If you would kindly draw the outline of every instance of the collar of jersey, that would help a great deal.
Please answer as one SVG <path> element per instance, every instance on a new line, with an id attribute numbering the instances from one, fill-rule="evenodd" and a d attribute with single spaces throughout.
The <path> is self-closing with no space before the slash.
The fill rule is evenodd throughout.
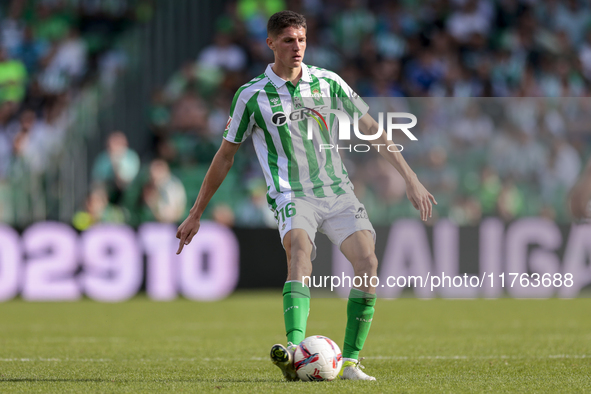
<path id="1" fill-rule="evenodd" d="M 269 79 L 275 88 L 277 89 L 281 87 L 287 83 L 287 81 L 283 79 L 276 75 L 272 69 L 273 63 L 268 64 L 265 74 Z M 310 83 L 312 82 L 308 67 L 302 62 L 301 64 L 302 70 L 302 75 L 301 80 Z"/>

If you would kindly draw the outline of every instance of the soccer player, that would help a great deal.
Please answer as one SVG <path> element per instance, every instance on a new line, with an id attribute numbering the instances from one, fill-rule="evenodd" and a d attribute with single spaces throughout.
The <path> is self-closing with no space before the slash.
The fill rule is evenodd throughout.
<path id="1" fill-rule="evenodd" d="M 298 380 L 293 364 L 293 351 L 304 338 L 310 303 L 309 284 L 301 282 L 304 276 L 310 276 L 316 251 L 314 240 L 317 231 L 325 233 L 340 249 L 353 266 L 355 275 L 376 276 L 378 262 L 374 252 L 375 234 L 364 207 L 357 199 L 338 152 L 319 148 L 320 144 L 337 143 L 336 121 L 327 130 L 315 129 L 312 139 L 308 139 L 306 123 L 292 120 L 290 114 L 298 111 L 301 119 L 305 109 L 329 103 L 332 109 L 345 110 L 352 118 L 356 112 L 359 117 L 359 130 L 365 134 L 376 134 L 379 129 L 377 122 L 367 113 L 368 107 L 336 73 L 304 64 L 303 59 L 306 47 L 306 22 L 303 16 L 291 11 L 280 11 L 269 18 L 267 44 L 274 53 L 275 62 L 267 67 L 265 72 L 241 87 L 234 97 L 222 143 L 205 177 L 197 199 L 188 217 L 179 227 L 176 237 L 180 239 L 178 253 L 182 253 L 183 245 L 188 245 L 199 229 L 201 214 L 233 165 L 233 158 L 240 145 L 251 135 L 268 187 L 268 202 L 276 217 L 281 238 L 287 257 L 287 279 L 283 291 L 284 317 L 288 346 L 274 345 L 271 350 L 271 359 L 282 371 L 287 380 Z M 343 367 L 339 375 L 342 379 L 375 380 L 360 369 L 359 354 L 368 335 L 373 316 L 376 299 L 375 288 L 367 285 L 351 289 L 347 307 L 347 319 L 343 352 Z M 408 197 L 424 221 L 431 217 L 433 197 L 418 180 L 399 152 L 391 152 L 383 148 L 378 151 L 405 178 Z M 391 145 L 385 132 L 375 143 Z"/>

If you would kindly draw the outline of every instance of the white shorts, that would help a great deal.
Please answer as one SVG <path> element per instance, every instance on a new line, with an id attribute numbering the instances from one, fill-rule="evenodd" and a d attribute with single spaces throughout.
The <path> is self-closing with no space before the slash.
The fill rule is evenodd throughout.
<path id="1" fill-rule="evenodd" d="M 281 202 L 274 211 L 275 217 L 283 244 L 284 237 L 290 230 L 298 228 L 306 231 L 313 246 L 311 261 L 316 258 L 316 246 L 314 242 L 317 230 L 327 235 L 331 242 L 340 247 L 343 241 L 353 233 L 363 230 L 369 230 L 372 234 L 375 244 L 375 231 L 369 219 L 365 207 L 351 191 L 340 195 L 320 198 L 314 197 L 292 197 Z"/>

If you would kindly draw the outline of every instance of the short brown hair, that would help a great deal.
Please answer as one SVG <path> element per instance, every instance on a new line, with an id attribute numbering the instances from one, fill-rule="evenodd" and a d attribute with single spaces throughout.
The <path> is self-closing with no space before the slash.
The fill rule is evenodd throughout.
<path id="1" fill-rule="evenodd" d="M 306 20 L 304 16 L 293 11 L 285 10 L 276 13 L 271 16 L 268 22 L 267 27 L 267 31 L 269 36 L 275 37 L 281 33 L 285 28 L 290 27 L 295 27 L 299 28 L 302 27 L 307 30 Z"/>

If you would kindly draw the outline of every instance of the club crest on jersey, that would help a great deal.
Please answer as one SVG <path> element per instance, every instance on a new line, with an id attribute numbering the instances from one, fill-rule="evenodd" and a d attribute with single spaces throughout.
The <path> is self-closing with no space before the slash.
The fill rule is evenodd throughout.
<path id="1" fill-rule="evenodd" d="M 321 98 L 321 94 L 319 90 L 318 89 L 314 89 L 312 92 L 312 97 L 317 98 L 317 99 Z"/>

